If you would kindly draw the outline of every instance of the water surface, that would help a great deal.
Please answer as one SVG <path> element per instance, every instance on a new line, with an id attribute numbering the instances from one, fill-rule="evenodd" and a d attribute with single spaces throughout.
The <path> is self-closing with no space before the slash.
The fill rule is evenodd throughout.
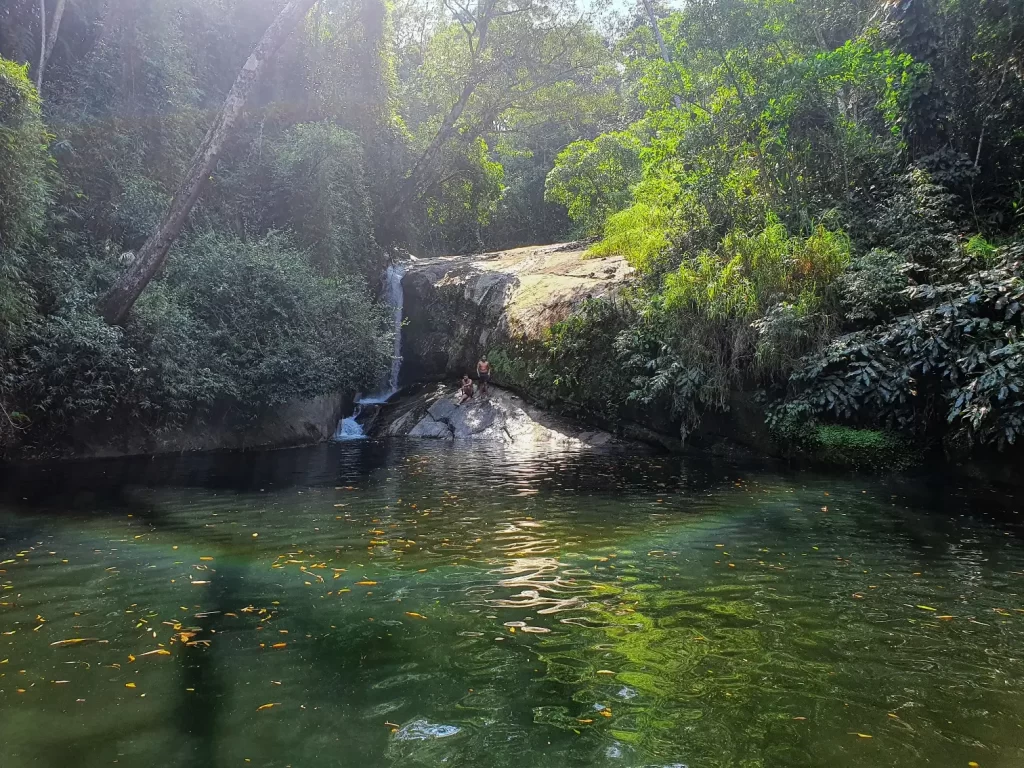
<path id="1" fill-rule="evenodd" d="M 489 447 L 394 441 L 220 457 L 78 463 L 6 472 L 0 509 L 0 762 L 5 768 L 91 766 L 528 766 L 764 767 L 969 766 L 1001 768 L 1024 765 L 1024 557 L 1016 498 L 940 478 L 897 480 L 820 476 L 688 458 L 603 453 L 534 455 Z"/>

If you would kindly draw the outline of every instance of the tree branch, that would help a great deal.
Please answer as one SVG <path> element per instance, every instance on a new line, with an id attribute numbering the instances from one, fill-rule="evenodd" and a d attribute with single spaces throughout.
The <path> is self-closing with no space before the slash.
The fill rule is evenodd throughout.
<path id="1" fill-rule="evenodd" d="M 100 301 L 99 309 L 105 320 L 111 325 L 122 323 L 135 302 L 164 264 L 171 247 L 183 229 L 189 215 L 212 173 L 223 145 L 241 115 L 265 65 L 318 0 L 289 0 L 257 44 L 243 66 L 216 119 L 193 158 L 190 167 L 161 223 L 140 249 L 135 260 Z"/>

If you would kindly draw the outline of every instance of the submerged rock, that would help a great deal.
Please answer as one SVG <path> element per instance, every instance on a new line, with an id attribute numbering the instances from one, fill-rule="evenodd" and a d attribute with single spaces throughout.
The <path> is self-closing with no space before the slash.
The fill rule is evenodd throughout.
<path id="1" fill-rule="evenodd" d="M 401 741 L 422 741 L 430 739 L 447 738 L 458 734 L 461 729 L 456 726 L 441 724 L 435 724 L 421 718 L 411 722 L 401 728 L 394 733 L 394 739 Z"/>
<path id="2" fill-rule="evenodd" d="M 578 448 L 609 446 L 620 442 L 609 433 L 586 428 L 538 409 L 508 391 L 492 386 L 487 395 L 478 394 L 461 404 L 459 390 L 453 386 L 437 385 L 424 388 L 385 406 L 373 429 L 374 436 L 402 436 L 451 440 L 479 439 L 495 441 L 514 446 Z"/>

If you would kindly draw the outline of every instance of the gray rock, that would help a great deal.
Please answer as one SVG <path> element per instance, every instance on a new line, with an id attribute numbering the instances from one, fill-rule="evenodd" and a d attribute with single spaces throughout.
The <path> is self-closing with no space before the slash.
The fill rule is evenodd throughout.
<path id="1" fill-rule="evenodd" d="M 623 257 L 588 258 L 584 244 L 536 246 L 486 254 L 476 254 L 421 260 L 409 266 L 403 281 L 406 324 L 403 331 L 402 384 L 471 374 L 479 355 L 514 338 L 539 339 L 551 325 L 565 319 L 586 296 L 611 296 L 624 285 L 632 271 Z"/>
<path id="2" fill-rule="evenodd" d="M 437 421 L 428 415 L 422 419 L 410 430 L 406 434 L 411 437 L 433 438 L 446 439 L 450 440 L 454 439 L 454 434 L 450 426 L 445 421 Z"/>
<path id="3" fill-rule="evenodd" d="M 435 402 L 429 407 L 427 412 L 432 419 L 436 421 L 448 421 L 457 411 L 459 406 L 456 401 L 449 397 L 443 397 Z"/>
<path id="4" fill-rule="evenodd" d="M 609 433 L 583 427 L 571 421 L 537 409 L 510 392 L 493 386 L 485 397 L 479 394 L 461 404 L 459 390 L 453 386 L 439 385 L 388 403 L 383 409 L 375 429 L 375 434 L 451 440 L 489 440 L 525 450 L 544 448 L 565 448 L 580 449 L 610 446 L 621 442 Z"/>

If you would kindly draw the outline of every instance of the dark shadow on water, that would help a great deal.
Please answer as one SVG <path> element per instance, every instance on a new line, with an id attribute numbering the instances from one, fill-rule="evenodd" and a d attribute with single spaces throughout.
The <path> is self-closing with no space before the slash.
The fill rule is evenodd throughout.
<path id="1" fill-rule="evenodd" d="M 241 593 L 243 577 L 238 567 L 228 565 L 219 567 L 210 573 L 210 594 L 212 607 L 194 618 L 190 631 L 196 631 L 178 655 L 180 660 L 182 697 L 176 709 L 176 723 L 183 743 L 187 745 L 188 764 L 197 768 L 213 768 L 218 765 L 218 744 L 222 715 L 226 707 L 225 699 L 228 694 L 223 674 L 227 664 L 227 650 L 223 647 L 228 637 L 224 614 L 230 611 L 244 599 Z"/>

